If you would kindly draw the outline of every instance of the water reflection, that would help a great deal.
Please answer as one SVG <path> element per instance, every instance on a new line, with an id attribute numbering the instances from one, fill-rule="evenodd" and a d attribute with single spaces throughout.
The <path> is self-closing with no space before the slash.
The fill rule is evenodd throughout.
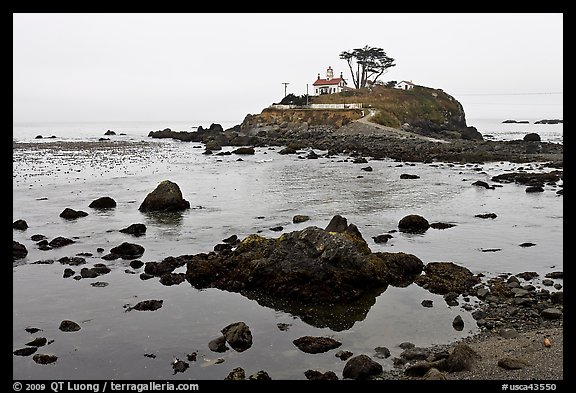
<path id="1" fill-rule="evenodd" d="M 366 290 L 361 297 L 355 299 L 354 301 L 346 302 L 315 304 L 309 304 L 287 299 L 282 299 L 264 294 L 255 292 L 240 292 L 247 298 L 256 301 L 259 305 L 270 308 L 276 311 L 285 312 L 298 317 L 304 322 L 311 326 L 319 328 L 328 328 L 337 332 L 348 330 L 352 328 L 356 322 L 363 321 L 372 307 L 376 302 L 376 298 L 386 290 L 387 286 L 381 288 Z"/>
<path id="2" fill-rule="evenodd" d="M 181 227 L 183 223 L 183 219 L 184 213 L 179 211 L 169 212 L 157 212 L 142 212 L 142 214 L 145 218 L 146 224 L 149 225 L 156 225 L 172 227 Z"/>

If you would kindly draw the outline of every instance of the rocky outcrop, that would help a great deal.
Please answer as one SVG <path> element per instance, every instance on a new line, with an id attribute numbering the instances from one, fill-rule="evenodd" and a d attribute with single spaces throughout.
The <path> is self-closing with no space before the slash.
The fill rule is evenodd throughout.
<path id="1" fill-rule="evenodd" d="M 21 259 L 25 257 L 29 253 L 24 245 L 18 242 L 13 240 L 13 260 Z"/>
<path id="2" fill-rule="evenodd" d="M 276 239 L 267 238 L 254 234 L 243 239 L 232 252 L 188 255 L 186 277 L 188 282 L 197 288 L 213 287 L 234 292 L 239 292 L 250 298 L 254 298 L 261 304 L 295 313 L 314 326 L 328 326 L 336 330 L 341 330 L 364 318 L 367 312 L 374 303 L 377 295 L 381 293 L 392 283 L 404 283 L 413 279 L 422 271 L 423 263 L 414 255 L 402 253 L 372 253 L 355 224 L 347 224 L 346 219 L 336 215 L 325 230 L 314 226 L 284 234 Z"/>
<path id="3" fill-rule="evenodd" d="M 67 220 L 74 220 L 78 218 L 87 216 L 89 214 L 85 212 L 80 210 L 75 210 L 70 208 L 66 208 L 61 212 L 60 217 L 61 217 Z"/>
<path id="4" fill-rule="evenodd" d="M 164 180 L 157 186 L 155 190 L 148 194 L 140 206 L 138 210 L 147 212 L 154 211 L 181 211 L 190 208 L 190 203 L 182 197 L 182 193 L 178 185 L 168 180 Z"/>

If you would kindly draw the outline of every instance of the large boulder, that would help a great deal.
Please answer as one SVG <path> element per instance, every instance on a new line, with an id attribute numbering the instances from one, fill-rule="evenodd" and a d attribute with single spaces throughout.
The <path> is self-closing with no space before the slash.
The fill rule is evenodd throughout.
<path id="1" fill-rule="evenodd" d="M 141 211 L 181 211 L 190 208 L 190 203 L 183 198 L 182 193 L 178 185 L 168 180 L 164 180 L 157 186 L 155 190 L 148 194 L 138 209 Z"/>
<path id="2" fill-rule="evenodd" d="M 241 293 L 246 296 L 255 299 L 261 304 L 298 315 L 307 322 L 319 327 L 327 326 L 335 330 L 343 330 L 352 326 L 355 321 L 364 319 L 369 309 L 375 302 L 375 298 L 386 289 L 389 284 L 400 284 L 411 283 L 422 270 L 423 262 L 413 255 L 404 253 L 373 253 L 355 225 L 345 223 L 341 216 L 332 221 L 339 221 L 330 231 L 313 226 L 297 231 L 285 233 L 276 239 L 267 238 L 254 234 L 243 239 L 234 250 L 226 253 L 186 255 L 187 263 L 186 279 L 196 288 L 215 287 L 224 290 Z"/>
<path id="3" fill-rule="evenodd" d="M 402 218 L 399 222 L 398 227 L 401 232 L 412 233 L 424 233 L 430 226 L 429 222 L 422 216 L 413 214 L 414 215 L 409 215 Z"/>

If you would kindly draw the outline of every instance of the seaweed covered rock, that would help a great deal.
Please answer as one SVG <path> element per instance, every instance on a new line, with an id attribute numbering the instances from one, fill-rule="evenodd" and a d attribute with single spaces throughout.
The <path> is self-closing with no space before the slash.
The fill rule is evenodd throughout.
<path id="1" fill-rule="evenodd" d="M 480 278 L 474 275 L 470 270 L 465 267 L 457 265 L 451 262 L 429 262 L 424 268 L 425 274 L 418 276 L 415 280 L 416 284 L 425 288 L 433 293 L 444 295 L 450 292 L 461 294 L 470 290 L 477 284 L 480 283 Z"/>
<path id="2" fill-rule="evenodd" d="M 253 234 L 243 239 L 234 250 L 228 253 L 213 253 L 188 256 L 186 278 L 190 284 L 197 288 L 213 287 L 234 292 L 239 292 L 263 304 L 295 313 L 316 326 L 328 326 L 336 330 L 348 328 L 357 320 L 363 319 L 377 296 L 390 285 L 411 283 L 422 270 L 423 262 L 413 255 L 404 253 L 373 253 L 355 225 L 346 223 L 344 218 L 340 217 L 332 220 L 337 224 L 323 229 L 313 226 L 304 229 L 283 234 L 277 239 L 268 238 Z M 315 305 L 323 305 L 318 309 L 328 310 L 324 314 L 313 311 Z M 344 307 L 343 315 L 336 315 L 340 306 Z"/>

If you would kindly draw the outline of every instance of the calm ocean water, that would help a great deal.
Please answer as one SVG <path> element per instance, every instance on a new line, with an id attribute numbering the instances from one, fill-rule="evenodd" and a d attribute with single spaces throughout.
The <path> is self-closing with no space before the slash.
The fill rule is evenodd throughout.
<path id="1" fill-rule="evenodd" d="M 540 274 L 563 269 L 563 197 L 556 194 L 558 187 L 546 184 L 544 193 L 526 193 L 524 185 L 506 184 L 491 191 L 470 184 L 511 170 L 550 171 L 535 164 L 492 163 L 459 165 L 370 161 L 373 172 L 362 172 L 357 164 L 342 161 L 347 157 L 311 160 L 277 154 L 279 148 L 257 148 L 254 156 L 203 156 L 203 144 L 146 138 L 149 131 L 167 128 L 184 131 L 200 126 L 209 127 L 212 122 L 141 123 L 13 125 L 13 140 L 33 143 L 13 145 L 13 220 L 25 219 L 30 227 L 25 231 L 13 230 L 13 239 L 25 245 L 30 254 L 13 264 L 13 349 L 21 348 L 35 337 L 46 337 L 51 342 L 37 352 L 58 355 L 57 363 L 39 366 L 29 357 L 13 356 L 13 379 L 223 379 L 234 367 L 243 367 L 248 375 L 265 369 L 273 379 L 304 379 L 305 370 L 333 371 L 340 376 L 345 363 L 334 356 L 335 351 L 314 355 L 302 353 L 291 341 L 304 335 L 329 336 L 343 342 L 342 349 L 374 356 L 376 346 L 388 346 L 393 356 L 378 360 L 386 370 L 392 368 L 392 359 L 402 351 L 397 345 L 408 340 L 419 346 L 447 343 L 478 331 L 470 313 L 459 307 L 448 307 L 443 298 L 414 285 L 403 288 L 390 287 L 377 298 L 366 314 L 350 321 L 348 315 L 336 315 L 351 326 L 344 330 L 332 329 L 293 312 L 263 306 L 238 294 L 213 289 L 197 290 L 186 283 L 165 287 L 156 279 L 142 281 L 137 274 L 130 274 L 127 260 L 103 261 L 95 250 L 100 246 L 107 251 L 125 241 L 141 244 L 146 250 L 141 261 L 158 261 L 166 257 L 210 251 L 221 240 L 234 234 L 241 238 L 256 232 L 275 238 L 282 234 L 269 229 L 281 225 L 286 233 L 313 225 L 324 228 L 336 213 L 357 225 L 373 251 L 406 252 L 418 256 L 423 262 L 450 261 L 489 275 L 535 271 Z M 144 197 L 166 178 L 178 184 L 192 209 L 169 217 L 142 214 L 137 210 Z M 562 142 L 562 125 L 503 124 L 499 121 L 467 121 L 481 132 L 502 140 L 520 139 L 528 132 L 538 132 L 544 140 Z M 254 336 L 253 346 L 245 352 L 211 353 L 207 345 L 228 324 L 244 320 Z M 99 279 L 63 279 L 64 264 L 36 264 L 32 262 L 83 253 L 91 253 L 87 266 L 103 262 L 113 270 Z M 457 224 L 448 230 L 429 230 L 423 235 L 396 234 L 387 244 L 375 244 L 370 238 L 397 228 L 398 221 L 407 214 L 419 214 L 431 221 Z M 110 138 L 135 142 L 122 149 L 77 149 L 73 143 L 53 150 L 49 141 L 97 141 L 108 129 L 122 134 Z M 41 233 L 50 240 L 58 236 L 73 238 L 77 242 L 59 249 L 40 251 L 30 236 Z M 153 312 L 125 312 L 125 305 L 147 299 L 163 299 L 163 308 Z M 170 363 L 195 351 L 199 356 L 184 373 L 174 374 Z M 118 204 L 114 210 L 99 212 L 87 206 L 100 196 L 111 196 Z M 135 238 L 117 231 L 134 223 L 147 225 L 146 236 Z M 58 216 L 67 207 L 88 212 L 88 216 L 69 223 Z M 63 319 L 76 320 L 83 329 L 66 334 L 57 329 Z M 451 321 L 460 314 L 466 323 L 463 331 L 453 330 Z M 293 215 L 309 214 L 311 221 L 292 225 Z M 495 220 L 481 220 L 473 215 L 491 212 L 498 214 Z M 421 179 L 399 180 L 401 173 L 417 174 Z M 420 306 L 423 299 L 434 300 L 433 309 Z M 35 335 L 25 332 L 26 326 L 43 329 Z M 90 286 L 96 280 L 110 284 L 102 288 Z M 214 121 L 227 128 L 239 123 Z M 280 331 L 278 323 L 290 324 L 287 331 Z M 535 247 L 518 247 L 523 242 L 536 243 Z M 33 139 L 37 135 L 58 137 L 54 139 Z M 497 252 L 482 252 L 487 249 L 501 249 Z"/>

